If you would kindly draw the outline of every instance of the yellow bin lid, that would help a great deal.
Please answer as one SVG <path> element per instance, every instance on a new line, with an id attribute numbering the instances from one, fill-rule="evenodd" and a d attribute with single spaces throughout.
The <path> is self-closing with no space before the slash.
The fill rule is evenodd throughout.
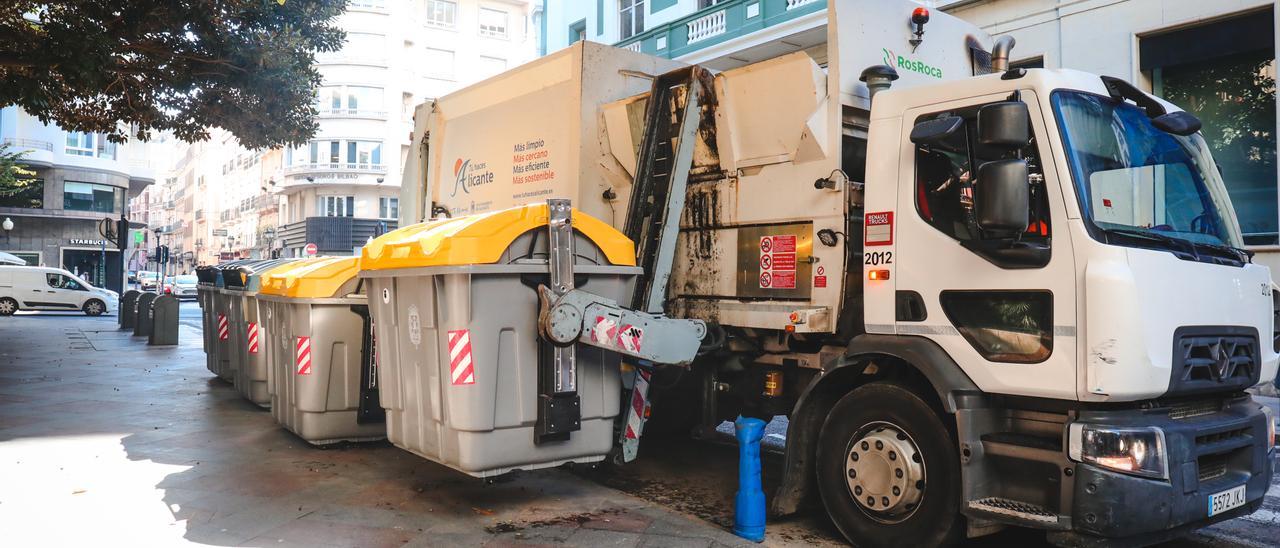
<path id="1" fill-rule="evenodd" d="M 262 278 L 260 293 L 295 298 L 332 298 L 341 288 L 355 277 L 359 269 L 359 259 L 355 257 L 324 257 L 307 259 L 293 263 L 287 268 L 275 268 Z"/>
<path id="2" fill-rule="evenodd" d="M 361 266 L 362 270 L 375 270 L 443 266 L 452 266 L 495 263 L 516 239 L 530 230 L 547 227 L 549 210 L 544 202 L 452 219 L 437 220 L 404 227 L 383 235 L 362 247 Z M 574 229 L 598 246 L 611 264 L 619 266 L 635 266 L 634 245 L 622 232 L 599 220 L 575 209 L 572 214 Z"/>

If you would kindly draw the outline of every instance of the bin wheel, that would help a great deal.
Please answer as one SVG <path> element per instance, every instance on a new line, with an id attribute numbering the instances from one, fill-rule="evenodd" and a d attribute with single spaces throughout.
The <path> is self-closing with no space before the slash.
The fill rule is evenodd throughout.
<path id="1" fill-rule="evenodd" d="M 941 546 L 957 542 L 964 531 L 964 520 L 960 513 L 961 489 L 958 453 L 950 431 L 934 409 L 910 390 L 900 385 L 883 382 L 875 382 L 859 387 L 839 400 L 825 420 L 819 441 L 817 478 L 822 501 L 835 525 L 850 542 L 865 546 Z"/>
<path id="2" fill-rule="evenodd" d="M 89 316 L 98 316 L 104 313 L 105 309 L 105 305 L 102 301 L 95 299 L 91 299 L 83 305 L 82 309 L 85 314 Z"/>
<path id="3" fill-rule="evenodd" d="M 0 316 L 12 316 L 19 308 L 17 301 L 9 297 L 0 298 Z"/>

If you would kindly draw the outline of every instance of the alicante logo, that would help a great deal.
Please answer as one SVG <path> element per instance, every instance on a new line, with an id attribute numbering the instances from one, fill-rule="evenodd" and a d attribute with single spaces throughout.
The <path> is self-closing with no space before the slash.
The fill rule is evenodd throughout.
<path id="1" fill-rule="evenodd" d="M 486 164 L 482 163 L 472 164 L 470 159 L 465 160 L 458 158 L 455 162 L 454 170 L 455 180 L 455 185 L 450 196 L 455 197 L 460 187 L 464 193 L 469 194 L 471 189 L 476 186 L 494 182 L 494 175 L 492 171 L 488 170 Z"/>
<path id="2" fill-rule="evenodd" d="M 907 70 L 936 78 L 942 78 L 942 70 L 920 61 L 910 59 L 904 56 L 896 55 L 893 51 L 882 47 L 884 64 L 900 69 Z"/>

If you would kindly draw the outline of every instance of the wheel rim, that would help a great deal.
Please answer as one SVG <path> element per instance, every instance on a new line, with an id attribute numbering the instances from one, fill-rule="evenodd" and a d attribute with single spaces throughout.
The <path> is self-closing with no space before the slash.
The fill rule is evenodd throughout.
<path id="1" fill-rule="evenodd" d="M 97 302 L 91 302 L 85 306 L 89 313 L 95 315 L 100 314 L 102 310 L 102 305 Z"/>
<path id="2" fill-rule="evenodd" d="M 11 314 L 15 312 L 16 308 L 13 302 L 9 300 L 0 300 L 0 313 L 7 314 Z"/>
<path id="3" fill-rule="evenodd" d="M 846 452 L 846 481 L 849 494 L 868 518 L 884 523 L 900 523 L 914 514 L 923 498 L 927 479 L 923 456 L 915 442 L 902 428 L 887 422 L 873 422 L 858 430 L 852 437 Z"/>

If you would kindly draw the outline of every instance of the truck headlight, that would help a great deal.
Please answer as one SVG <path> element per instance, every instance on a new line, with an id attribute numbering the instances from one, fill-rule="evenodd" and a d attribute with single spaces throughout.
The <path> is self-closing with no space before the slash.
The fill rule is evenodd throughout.
<path id="1" fill-rule="evenodd" d="M 1267 405 L 1263 405 L 1262 410 L 1267 422 L 1267 446 L 1268 451 L 1272 450 L 1276 444 L 1277 428 L 1275 411 Z"/>
<path id="2" fill-rule="evenodd" d="M 1112 470 L 1128 474 L 1152 478 L 1167 479 L 1167 452 L 1163 431 L 1155 427 L 1116 427 L 1078 423 L 1072 423 L 1069 432 L 1069 457 L 1074 460 L 1088 463 Z"/>

